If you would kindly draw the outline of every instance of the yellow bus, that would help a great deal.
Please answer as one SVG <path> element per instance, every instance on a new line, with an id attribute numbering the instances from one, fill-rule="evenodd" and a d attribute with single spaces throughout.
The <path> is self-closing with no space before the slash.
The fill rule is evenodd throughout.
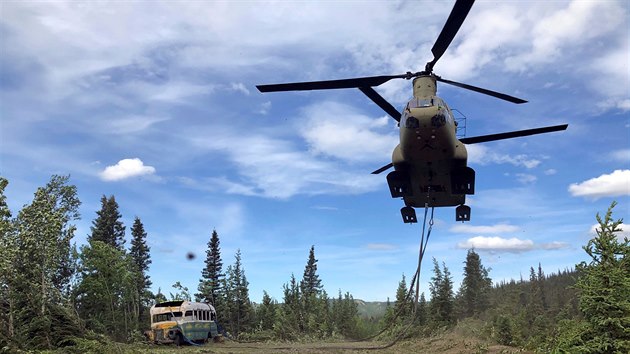
<path id="1" fill-rule="evenodd" d="M 151 329 L 145 333 L 151 341 L 158 343 L 175 343 L 179 346 L 185 342 L 204 343 L 218 335 L 218 331 L 216 321 L 216 311 L 212 305 L 205 303 L 193 302 L 181 300 L 177 300 L 159 303 L 152 306 L 150 310 L 151 320 Z"/>

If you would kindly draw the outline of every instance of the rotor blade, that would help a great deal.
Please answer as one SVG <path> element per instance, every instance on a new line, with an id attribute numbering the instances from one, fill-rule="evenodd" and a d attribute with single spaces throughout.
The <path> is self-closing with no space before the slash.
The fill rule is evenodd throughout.
<path id="1" fill-rule="evenodd" d="M 493 141 L 513 138 L 546 133 L 566 130 L 569 124 L 562 124 L 564 125 L 551 126 L 539 128 L 524 130 L 495 134 L 474 137 L 458 139 L 463 143 L 466 144 L 473 144 Z"/>
<path id="2" fill-rule="evenodd" d="M 434 56 L 434 58 L 431 63 L 431 67 L 439 60 L 451 43 L 464 21 L 467 15 L 474 3 L 474 0 L 457 0 L 440 34 L 431 50 Z"/>
<path id="3" fill-rule="evenodd" d="M 403 74 L 401 75 L 389 75 L 346 79 L 334 80 L 319 81 L 301 82 L 277 84 L 259 85 L 256 86 L 260 92 L 264 93 L 268 92 L 291 91 L 319 90 L 328 89 L 335 89 L 352 88 L 378 86 L 394 78 L 406 78 L 408 74 Z"/>
<path id="4" fill-rule="evenodd" d="M 515 97 L 505 94 L 490 90 L 470 85 L 449 80 L 444 79 L 436 76 L 436 80 L 442 82 L 473 91 L 492 96 L 501 99 L 508 101 L 513 103 L 520 104 L 528 102 L 528 101 Z"/>
<path id="5" fill-rule="evenodd" d="M 388 102 L 373 89 L 370 87 L 359 87 L 359 91 L 360 90 L 369 98 L 387 113 L 394 119 L 398 122 L 400 122 L 401 114 L 395 107 Z"/>
<path id="6" fill-rule="evenodd" d="M 379 174 L 393 167 L 393 163 L 390 163 L 372 172 L 371 174 Z"/>

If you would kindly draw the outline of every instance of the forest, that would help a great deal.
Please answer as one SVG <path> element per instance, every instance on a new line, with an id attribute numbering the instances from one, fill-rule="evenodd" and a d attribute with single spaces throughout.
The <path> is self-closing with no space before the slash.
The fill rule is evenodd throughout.
<path id="1" fill-rule="evenodd" d="M 531 266 L 528 278 L 495 283 L 476 250 L 469 249 L 461 270 L 449 270 L 445 263 L 432 259 L 433 270 L 428 293 L 413 297 L 413 283 L 403 275 L 396 290 L 396 298 L 367 309 L 367 304 L 340 290 L 330 296 L 318 274 L 314 245 L 309 249 L 301 279 L 292 274 L 284 285 L 282 299 L 272 299 L 266 291 L 260 302 L 250 299 L 247 279 L 240 251 L 236 252 L 232 263 L 225 266 L 217 230 L 211 230 L 197 289 L 192 291 L 176 281 L 172 288 L 151 292 L 149 237 L 140 218 L 136 216 L 130 229 L 131 241 L 126 245 L 126 230 L 114 196 L 103 196 L 86 243 L 78 247 L 73 240 L 76 230 L 74 222 L 80 218 L 78 193 L 69 176 L 54 175 L 46 185 L 36 190 L 32 201 L 13 216 L 4 193 L 10 181 L 0 176 L 0 352 L 43 351 L 79 353 L 88 352 L 108 352 L 115 343 L 146 343 L 142 332 L 150 327 L 149 310 L 154 303 L 176 299 L 201 301 L 213 304 L 217 311 L 217 319 L 227 340 L 254 342 L 290 342 L 371 339 L 387 342 L 429 336 L 463 326 L 471 336 L 481 337 L 501 345 L 537 352 L 578 353 L 630 353 L 630 239 L 619 237 L 623 220 L 613 218 L 615 202 L 602 214 L 597 214 L 597 234 L 582 247 L 589 260 L 574 267 L 546 274 L 541 264 Z M 452 271 L 461 271 L 464 279 L 458 289 L 453 282 Z"/>

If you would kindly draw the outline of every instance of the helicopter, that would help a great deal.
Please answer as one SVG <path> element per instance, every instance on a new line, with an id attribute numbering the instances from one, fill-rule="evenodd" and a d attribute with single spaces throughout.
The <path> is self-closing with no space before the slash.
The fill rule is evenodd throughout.
<path id="1" fill-rule="evenodd" d="M 566 130 L 569 124 L 551 126 L 457 139 L 457 123 L 451 110 L 443 99 L 437 96 L 437 82 L 448 84 L 487 95 L 516 104 L 526 103 L 528 101 L 510 95 L 467 84 L 445 79 L 433 73 L 433 67 L 448 48 L 474 4 L 474 0 L 457 0 L 443 28 L 431 50 L 434 58 L 426 64 L 423 71 L 398 75 L 387 75 L 331 80 L 259 85 L 255 86 L 261 93 L 276 92 L 357 88 L 398 123 L 400 143 L 393 149 L 392 162 L 372 172 L 376 175 L 393 168 L 386 178 L 392 198 L 402 198 L 405 205 L 400 211 L 404 223 L 417 223 L 415 208 L 444 207 L 456 207 L 455 217 L 456 221 L 470 221 L 471 208 L 465 204 L 466 195 L 472 195 L 475 191 L 475 171 L 467 165 L 467 155 L 466 145 Z M 413 95 L 401 113 L 372 88 L 394 79 L 412 80 Z"/>

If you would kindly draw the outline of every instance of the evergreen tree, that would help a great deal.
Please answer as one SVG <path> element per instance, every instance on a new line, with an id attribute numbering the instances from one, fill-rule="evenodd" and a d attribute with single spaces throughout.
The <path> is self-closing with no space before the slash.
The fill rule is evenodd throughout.
<path id="1" fill-rule="evenodd" d="M 92 239 L 87 245 L 81 247 L 81 280 L 76 290 L 78 312 L 85 321 L 88 328 L 98 333 L 106 334 L 120 341 L 125 341 L 137 329 L 137 316 L 134 310 L 138 308 L 139 300 L 135 285 L 139 275 L 135 270 L 134 260 L 122 250 L 104 242 Z"/>
<path id="2" fill-rule="evenodd" d="M 357 305 L 352 296 L 348 291 L 342 296 L 341 290 L 339 290 L 338 299 L 333 299 L 332 310 L 332 314 L 334 326 L 341 335 L 348 337 L 354 337 L 357 333 L 358 312 Z"/>
<path id="3" fill-rule="evenodd" d="M 425 292 L 421 293 L 421 294 L 416 312 L 416 320 L 417 324 L 422 326 L 423 325 L 427 324 L 428 319 L 428 315 L 427 302 L 424 293 Z"/>
<path id="4" fill-rule="evenodd" d="M 148 323 L 148 309 L 152 295 L 149 289 L 152 283 L 148 274 L 149 265 L 151 264 L 150 253 L 150 249 L 146 242 L 147 234 L 140 219 L 136 215 L 131 231 L 132 237 L 130 253 L 135 265 L 138 277 L 136 281 L 136 290 L 139 301 L 139 305 L 136 311 L 138 320 L 146 324 Z"/>
<path id="5" fill-rule="evenodd" d="M 431 279 L 430 285 L 430 289 L 432 297 L 431 301 L 432 317 L 433 321 L 435 321 L 437 325 L 452 325 L 454 322 L 454 299 L 452 279 L 449 271 L 444 262 L 442 265 L 442 269 L 440 269 L 437 259 L 433 258 L 434 268 L 434 275 Z"/>
<path id="6" fill-rule="evenodd" d="M 0 347 L 7 347 L 11 338 L 15 336 L 13 319 L 14 313 L 14 308 L 11 296 L 13 279 L 15 278 L 13 264 L 16 253 L 17 238 L 13 228 L 13 224 L 11 218 L 11 212 L 6 202 L 6 198 L 4 191 L 8 184 L 8 180 L 0 176 Z"/>
<path id="7" fill-rule="evenodd" d="M 464 316 L 469 317 L 476 315 L 484 311 L 488 308 L 489 304 L 488 292 L 490 291 L 492 285 L 491 280 L 488 274 L 488 270 L 481 264 L 481 260 L 478 254 L 472 249 L 468 251 L 464 268 L 464 277 L 459 292 L 460 307 Z"/>
<path id="8" fill-rule="evenodd" d="M 165 295 L 161 292 L 161 288 L 158 288 L 158 290 L 154 297 L 154 303 L 157 304 L 168 301 L 168 300 Z"/>
<path id="9" fill-rule="evenodd" d="M 394 316 L 398 315 L 398 322 L 410 317 L 412 312 L 413 304 L 410 298 L 407 297 L 409 288 L 407 287 L 405 275 L 403 273 L 402 279 L 399 283 L 396 293 L 396 299 L 394 307 Z"/>
<path id="10" fill-rule="evenodd" d="M 118 210 L 118 205 L 113 195 L 108 198 L 103 195 L 101 199 L 101 210 L 97 211 L 97 218 L 93 221 L 93 225 L 91 228 L 92 234 L 88 237 L 88 241 L 94 240 L 103 242 L 123 251 L 125 231 L 125 227 L 121 221 L 120 222 L 121 215 Z"/>
<path id="11" fill-rule="evenodd" d="M 301 292 L 303 297 L 308 298 L 312 296 L 316 296 L 320 292 L 322 288 L 321 281 L 317 273 L 317 259 L 315 259 L 314 246 L 311 246 L 309 253 L 309 257 L 307 263 L 305 267 L 304 273 L 300 286 Z"/>
<path id="12" fill-rule="evenodd" d="M 583 248 L 590 258 L 589 262 L 582 262 L 576 266 L 579 276 L 576 286 L 580 292 L 580 298 L 579 307 L 584 316 L 582 324 L 577 327 L 575 338 L 569 344 L 567 350 L 576 352 L 603 353 L 630 353 L 630 295 L 630 240 L 626 237 L 621 241 L 617 235 L 621 231 L 622 219 L 613 220 L 612 211 L 616 204 L 614 201 L 602 219 L 598 213 L 596 218 L 599 225 L 596 231 L 597 235 L 586 244 Z"/>
<path id="13" fill-rule="evenodd" d="M 300 294 L 299 286 L 295 278 L 294 274 L 292 274 L 289 283 L 283 285 L 283 302 L 278 313 L 276 324 L 277 324 L 274 329 L 277 337 L 287 340 L 295 339 L 301 332 L 300 323 L 302 323 L 301 315 Z"/>
<path id="14" fill-rule="evenodd" d="M 198 288 L 198 292 L 195 296 L 198 301 L 202 301 L 210 303 L 219 311 L 219 309 L 223 310 L 223 304 L 220 303 L 224 296 L 221 286 L 224 275 L 222 272 L 222 263 L 220 251 L 220 242 L 218 233 L 213 229 L 206 252 L 205 266 L 202 272 L 202 276 L 199 282 Z M 219 318 L 221 318 L 222 314 L 218 314 Z"/>
<path id="15" fill-rule="evenodd" d="M 271 298 L 267 292 L 263 290 L 263 296 L 261 304 L 257 311 L 257 317 L 259 320 L 259 329 L 266 331 L 273 330 L 273 327 L 276 320 L 276 316 L 277 302 Z"/>
<path id="16" fill-rule="evenodd" d="M 251 303 L 249 297 L 248 283 L 241 261 L 241 253 L 238 249 L 235 257 L 235 261 L 234 265 L 228 267 L 227 285 L 228 287 L 226 293 L 228 295 L 227 300 L 229 304 L 228 311 L 228 318 L 227 325 L 233 335 L 236 336 L 252 327 L 252 316 L 253 312 Z"/>
<path id="17" fill-rule="evenodd" d="M 320 326 L 321 315 L 316 312 L 322 310 L 318 298 L 322 288 L 321 281 L 317 273 L 317 259 L 315 259 L 314 246 L 311 246 L 309 253 L 309 257 L 304 272 L 303 277 L 300 283 L 301 305 L 302 331 L 310 333 Z"/>
<path id="18" fill-rule="evenodd" d="M 15 342 L 30 348 L 50 348 L 70 334 L 66 331 L 79 333 L 78 322 L 71 309 L 69 293 L 72 278 L 76 269 L 71 242 L 76 228 L 71 222 L 79 218 L 78 208 L 80 204 L 75 186 L 68 185 L 69 177 L 53 175 L 45 187 L 37 189 L 33 201 L 19 212 L 14 226 L 15 236 L 4 241 L 14 242 L 14 254 L 8 258 L 12 261 L 12 279 L 8 282 L 9 297 Z"/>

